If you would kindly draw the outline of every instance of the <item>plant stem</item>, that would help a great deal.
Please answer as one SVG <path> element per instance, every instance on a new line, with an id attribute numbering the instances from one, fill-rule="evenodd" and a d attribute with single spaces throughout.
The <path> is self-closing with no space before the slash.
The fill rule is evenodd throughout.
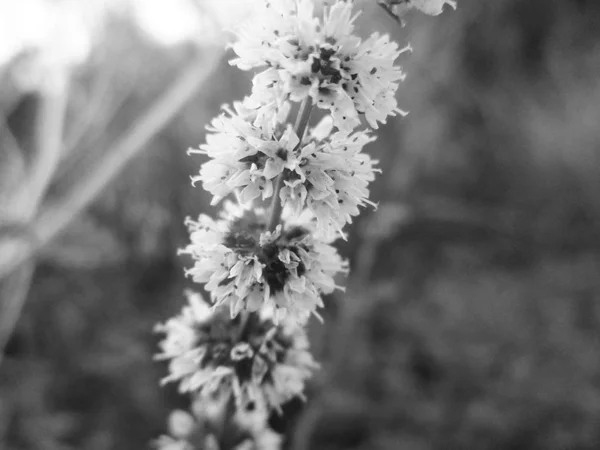
<path id="1" fill-rule="evenodd" d="M 268 222 L 268 231 L 273 231 L 279 223 L 283 207 L 282 202 L 279 198 L 281 190 L 284 184 L 285 178 L 284 171 L 277 178 L 273 195 Z M 299 110 L 294 127 L 294 130 L 299 139 L 298 145 L 293 149 L 295 151 L 300 147 L 307 127 L 312 109 L 312 99 L 309 95 L 302 103 Z"/>

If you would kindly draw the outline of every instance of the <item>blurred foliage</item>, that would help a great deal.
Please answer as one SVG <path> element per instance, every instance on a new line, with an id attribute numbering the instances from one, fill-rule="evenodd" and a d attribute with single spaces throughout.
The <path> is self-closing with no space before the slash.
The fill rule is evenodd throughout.
<path id="1" fill-rule="evenodd" d="M 312 342 L 323 369 L 311 389 L 308 405 L 290 404 L 285 419 L 273 417 L 273 426 L 291 436 L 297 424 L 312 450 L 422 450 L 455 449 L 499 450 L 596 449 L 600 446 L 600 361 L 596 351 L 600 334 L 599 228 L 600 114 L 600 4 L 592 0 L 498 0 L 491 2 L 460 0 L 458 11 L 435 18 L 411 16 L 402 30 L 373 3 L 366 4 L 360 29 L 390 31 L 400 42 L 409 39 L 416 51 L 403 62 L 409 75 L 399 94 L 402 107 L 412 112 L 406 119 L 389 121 L 369 150 L 380 159 L 384 174 L 375 182 L 372 198 L 385 204 L 378 212 L 366 211 L 352 228 L 351 240 L 339 244 L 355 269 L 348 296 L 329 300 L 326 325 L 314 324 Z M 189 187 L 189 176 L 197 170 L 202 159 L 185 155 L 186 148 L 202 143 L 205 125 L 222 104 L 242 97 L 250 89 L 250 77 L 222 63 L 204 89 L 71 227 L 40 256 L 27 302 L 0 369 L 0 448 L 9 450 L 106 449 L 142 448 L 165 429 L 167 411 L 186 402 L 169 388 L 158 387 L 166 368 L 152 361 L 156 340 L 152 333 L 153 324 L 177 312 L 182 302 L 184 260 L 175 253 L 187 240 L 183 217 L 213 211 L 201 189 Z M 62 164 L 48 197 L 57 198 L 72 187 L 71 174 L 89 170 L 169 82 L 191 53 L 186 46 L 163 48 L 151 43 L 125 23 L 115 23 L 101 49 L 77 75 L 71 96 L 68 124 L 88 123 L 80 135 L 72 134 L 72 151 Z M 21 97 L 6 110 L 5 119 L 22 144 L 28 139 L 31 98 Z M 348 316 L 344 308 L 355 311 L 352 326 L 339 326 Z M 302 410 L 320 419 L 307 423 Z M 3 87 L 3 102 L 12 93 Z M 343 341 L 335 336 L 346 328 Z"/>

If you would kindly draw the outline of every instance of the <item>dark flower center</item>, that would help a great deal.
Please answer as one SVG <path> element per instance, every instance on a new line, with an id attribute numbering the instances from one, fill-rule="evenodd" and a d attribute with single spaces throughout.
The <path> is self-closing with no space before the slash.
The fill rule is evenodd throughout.
<path id="1" fill-rule="evenodd" d="M 210 322 L 199 327 L 197 331 L 199 335 L 199 345 L 205 345 L 207 351 L 199 365 L 204 368 L 209 365 L 218 366 L 232 367 L 241 382 L 250 381 L 252 376 L 252 369 L 255 358 L 261 358 L 267 366 L 267 373 L 263 382 L 272 382 L 270 374 L 275 364 L 285 361 L 286 354 L 293 345 L 293 336 L 287 335 L 280 326 L 270 339 L 265 342 L 265 336 L 275 326 L 272 321 L 262 319 L 256 314 L 249 316 L 247 321 L 243 323 L 239 320 L 230 321 L 228 312 L 224 309 L 222 314 L 215 314 Z M 252 356 L 235 360 L 231 359 L 231 351 L 236 344 L 241 342 L 247 342 L 253 350 Z M 260 351 L 264 342 L 266 351 Z"/>
<path id="2" fill-rule="evenodd" d="M 319 49 L 318 50 L 318 57 L 315 52 L 312 55 L 311 72 L 319 77 L 321 83 L 326 82 L 337 84 L 342 80 L 341 64 L 339 58 L 335 57 L 337 51 L 335 47 L 336 41 L 332 38 L 328 38 L 327 45 Z M 306 76 L 301 80 L 301 84 L 310 85 L 310 81 Z M 322 94 L 327 94 L 327 92 L 322 92 Z"/>
<path id="3" fill-rule="evenodd" d="M 302 276 L 306 271 L 305 265 L 301 258 L 300 249 L 308 250 L 306 246 L 302 241 L 310 232 L 302 227 L 295 227 L 283 231 L 281 236 L 274 241 L 260 246 L 260 234 L 266 230 L 266 226 L 262 218 L 257 217 L 255 213 L 248 211 L 245 216 L 234 221 L 224 239 L 224 245 L 241 255 L 256 255 L 259 261 L 264 264 L 263 275 L 271 291 L 275 293 L 283 291 L 285 285 L 291 274 L 286 264 L 278 258 L 281 251 L 287 249 L 299 260 L 296 269 L 297 276 Z"/>

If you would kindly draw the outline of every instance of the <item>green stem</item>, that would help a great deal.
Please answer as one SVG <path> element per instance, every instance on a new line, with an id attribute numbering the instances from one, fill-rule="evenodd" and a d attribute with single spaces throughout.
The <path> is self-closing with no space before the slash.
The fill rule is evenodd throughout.
<path id="1" fill-rule="evenodd" d="M 268 223 L 268 230 L 272 231 L 276 228 L 280 221 L 283 206 L 279 196 L 285 181 L 285 175 L 283 172 L 276 178 L 275 187 L 272 200 L 271 205 Z M 294 127 L 294 130 L 299 139 L 299 142 L 294 150 L 295 151 L 301 146 L 304 135 L 307 128 L 312 108 L 312 99 L 309 95 L 302 103 L 299 110 Z"/>

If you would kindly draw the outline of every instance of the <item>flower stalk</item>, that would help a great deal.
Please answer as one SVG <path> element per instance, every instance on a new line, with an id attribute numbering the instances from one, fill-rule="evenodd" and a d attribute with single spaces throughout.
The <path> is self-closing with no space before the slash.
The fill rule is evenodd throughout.
<path id="1" fill-rule="evenodd" d="M 226 200 L 217 220 L 203 213 L 196 219 L 186 219 L 191 242 L 179 252 L 191 256 L 193 264 L 185 273 L 209 293 L 209 302 L 196 293 L 187 292 L 187 302 L 180 314 L 157 326 L 157 331 L 165 335 L 158 358 L 169 362 L 169 375 L 162 381 L 176 383 L 180 391 L 194 398 L 193 414 L 175 412 L 171 435 L 161 437 L 156 443 L 159 450 L 228 449 L 279 450 L 282 439 L 268 427 L 269 414 L 281 414 L 283 405 L 294 398 L 304 398 L 304 387 L 318 366 L 310 352 L 306 329 L 307 321 L 324 306 L 324 297 L 340 287 L 335 280 L 348 273 L 348 265 L 332 244 L 364 206 L 371 205 L 369 186 L 379 169 L 363 148 L 374 140 L 370 132 L 390 116 L 406 114 L 396 106 L 395 93 L 405 75 L 395 61 L 400 54 L 410 50 L 410 45 L 400 49 L 388 36 L 374 33 L 364 41 L 354 34 L 353 2 L 339 0 L 318 15 L 312 0 L 260 0 L 256 20 L 238 32 L 239 39 L 232 47 L 238 57 L 230 62 L 243 70 L 257 69 L 251 95 L 229 107 L 209 124 L 206 142 L 191 152 L 209 156 L 194 180 L 212 195 L 215 206 L 235 192 L 237 204 Z M 325 118 L 312 127 L 309 120 L 314 107 L 325 111 Z M 444 0 L 405 0 L 421 10 L 424 3 Z M 300 104 L 293 124 L 287 119 L 294 104 Z M 268 210 L 257 206 L 271 200 Z"/>
<path id="2" fill-rule="evenodd" d="M 271 205 L 267 230 L 273 232 L 280 221 L 281 215 L 283 209 L 281 200 L 280 199 L 280 192 L 286 180 L 286 173 L 284 172 L 278 175 Z M 299 141 L 293 151 L 297 151 L 301 144 L 309 122 L 311 112 L 312 112 L 312 97 L 307 97 L 301 104 L 294 127 L 294 132 L 298 137 Z"/>

